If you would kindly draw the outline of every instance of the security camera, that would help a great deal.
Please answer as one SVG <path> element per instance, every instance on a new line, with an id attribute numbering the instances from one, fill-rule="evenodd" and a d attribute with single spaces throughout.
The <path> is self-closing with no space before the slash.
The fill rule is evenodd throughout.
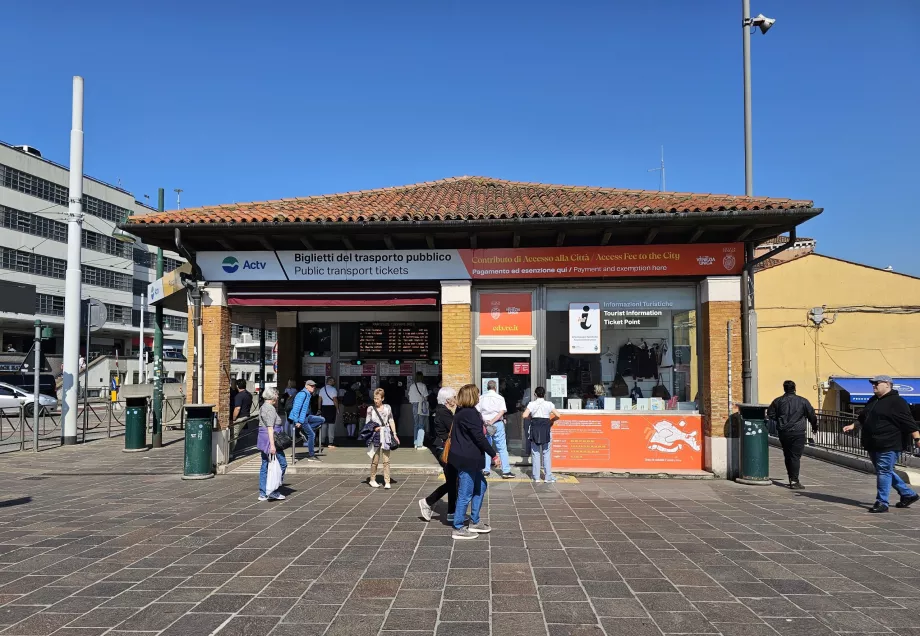
<path id="1" fill-rule="evenodd" d="M 763 14 L 759 14 L 751 20 L 751 26 L 757 27 L 761 30 L 762 34 L 766 34 L 769 29 L 775 24 L 776 20 L 774 19 L 765 17 Z"/>

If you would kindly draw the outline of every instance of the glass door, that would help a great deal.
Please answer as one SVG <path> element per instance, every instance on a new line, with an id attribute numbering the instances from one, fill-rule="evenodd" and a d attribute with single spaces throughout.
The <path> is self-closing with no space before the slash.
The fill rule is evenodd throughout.
<path id="1" fill-rule="evenodd" d="M 480 358 L 480 390 L 484 391 L 490 379 L 496 381 L 499 393 L 504 397 L 507 406 L 506 423 L 506 431 L 509 453 L 520 455 L 523 450 L 523 422 L 521 415 L 530 399 L 532 389 L 531 382 L 531 351 L 482 351 Z"/>

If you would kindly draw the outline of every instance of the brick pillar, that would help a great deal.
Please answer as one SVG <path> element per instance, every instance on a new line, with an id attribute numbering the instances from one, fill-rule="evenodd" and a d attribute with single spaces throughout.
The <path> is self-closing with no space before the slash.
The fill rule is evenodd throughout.
<path id="1" fill-rule="evenodd" d="M 442 341 L 441 354 L 443 386 L 450 387 L 458 390 L 461 386 L 473 382 L 472 363 L 472 324 L 471 301 L 471 281 L 441 281 L 441 327 Z"/>
<path id="2" fill-rule="evenodd" d="M 226 295 L 225 286 L 218 284 L 210 284 L 202 291 L 203 375 L 203 395 L 198 397 L 200 403 L 214 404 L 219 428 L 223 430 L 229 428 L 230 412 L 229 396 L 230 392 L 230 379 L 231 331 L 230 310 L 226 303 Z M 188 363 L 186 375 L 186 396 L 190 402 L 193 391 L 193 354 L 195 345 L 194 316 L 193 307 L 189 306 L 189 318 Z"/>
<path id="3" fill-rule="evenodd" d="M 740 277 L 710 277 L 701 282 L 701 315 L 698 321 L 701 339 L 701 366 L 700 391 L 703 413 L 703 431 L 705 438 L 705 468 L 720 477 L 732 479 L 737 450 L 734 446 L 735 440 L 728 438 L 729 429 L 727 423 L 730 413 L 729 401 L 728 344 L 728 324 L 731 320 L 731 395 L 733 403 L 742 401 L 741 295 Z"/>

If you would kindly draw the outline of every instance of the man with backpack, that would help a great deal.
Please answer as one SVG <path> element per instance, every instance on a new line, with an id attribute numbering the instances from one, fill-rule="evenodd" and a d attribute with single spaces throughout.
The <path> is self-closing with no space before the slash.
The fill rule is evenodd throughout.
<path id="1" fill-rule="evenodd" d="M 799 481 L 800 462 L 806 441 L 807 423 L 811 424 L 812 430 L 816 433 L 818 428 L 816 414 L 810 402 L 804 398 L 796 395 L 796 386 L 793 381 L 788 380 L 783 383 L 784 395 L 774 400 L 767 411 L 767 417 L 775 423 L 779 439 L 783 450 L 786 468 L 790 484 L 789 488 L 795 490 L 801 490 L 805 488 Z"/>
<path id="2" fill-rule="evenodd" d="M 316 389 L 316 383 L 312 380 L 306 380 L 304 387 L 294 398 L 290 414 L 290 419 L 294 426 L 305 434 L 308 453 L 307 462 L 317 462 L 321 461 L 315 456 L 315 441 L 318 429 L 325 423 L 325 418 L 310 413 L 310 406 L 313 394 Z"/>

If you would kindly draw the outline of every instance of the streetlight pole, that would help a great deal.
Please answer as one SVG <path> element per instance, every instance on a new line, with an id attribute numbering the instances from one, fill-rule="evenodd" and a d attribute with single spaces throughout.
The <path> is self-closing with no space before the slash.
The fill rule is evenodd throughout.
<path id="1" fill-rule="evenodd" d="M 744 123 L 745 180 L 745 196 L 753 196 L 753 166 L 752 143 L 752 117 L 751 94 L 750 26 L 750 0 L 742 0 L 743 39 L 743 43 Z"/>
<path id="2" fill-rule="evenodd" d="M 152 448 L 162 448 L 163 387 L 162 381 L 163 371 L 163 329 L 164 313 L 162 302 L 158 302 L 155 306 L 154 343 L 154 380 L 153 415 Z M 162 248 L 157 247 L 156 275 L 157 281 L 164 276 L 164 257 Z M 158 211 L 162 213 L 164 209 L 164 188 L 158 188 Z"/>
<path id="3" fill-rule="evenodd" d="M 83 188 L 83 152 L 84 146 L 83 123 L 83 77 L 73 76 L 72 125 L 70 144 L 68 228 L 67 261 L 65 288 L 64 354 L 63 367 L 63 405 L 64 423 L 62 428 L 63 444 L 72 445 L 77 443 L 77 416 L 81 306 L 81 288 L 82 280 L 81 257 L 83 212 L 82 208 Z"/>
<path id="4" fill-rule="evenodd" d="M 745 247 L 745 266 L 742 273 L 742 321 L 741 325 L 742 351 L 742 370 L 743 400 L 747 403 L 758 403 L 758 389 L 756 380 L 758 351 L 757 340 L 757 320 L 755 308 L 754 279 L 753 265 L 754 259 L 754 243 L 746 242 Z M 750 43 L 751 29 L 757 26 L 764 35 L 776 21 L 761 14 L 754 18 L 750 17 L 750 0 L 742 0 L 743 62 L 744 139 L 745 169 L 745 196 L 753 197 L 752 107 Z"/>

